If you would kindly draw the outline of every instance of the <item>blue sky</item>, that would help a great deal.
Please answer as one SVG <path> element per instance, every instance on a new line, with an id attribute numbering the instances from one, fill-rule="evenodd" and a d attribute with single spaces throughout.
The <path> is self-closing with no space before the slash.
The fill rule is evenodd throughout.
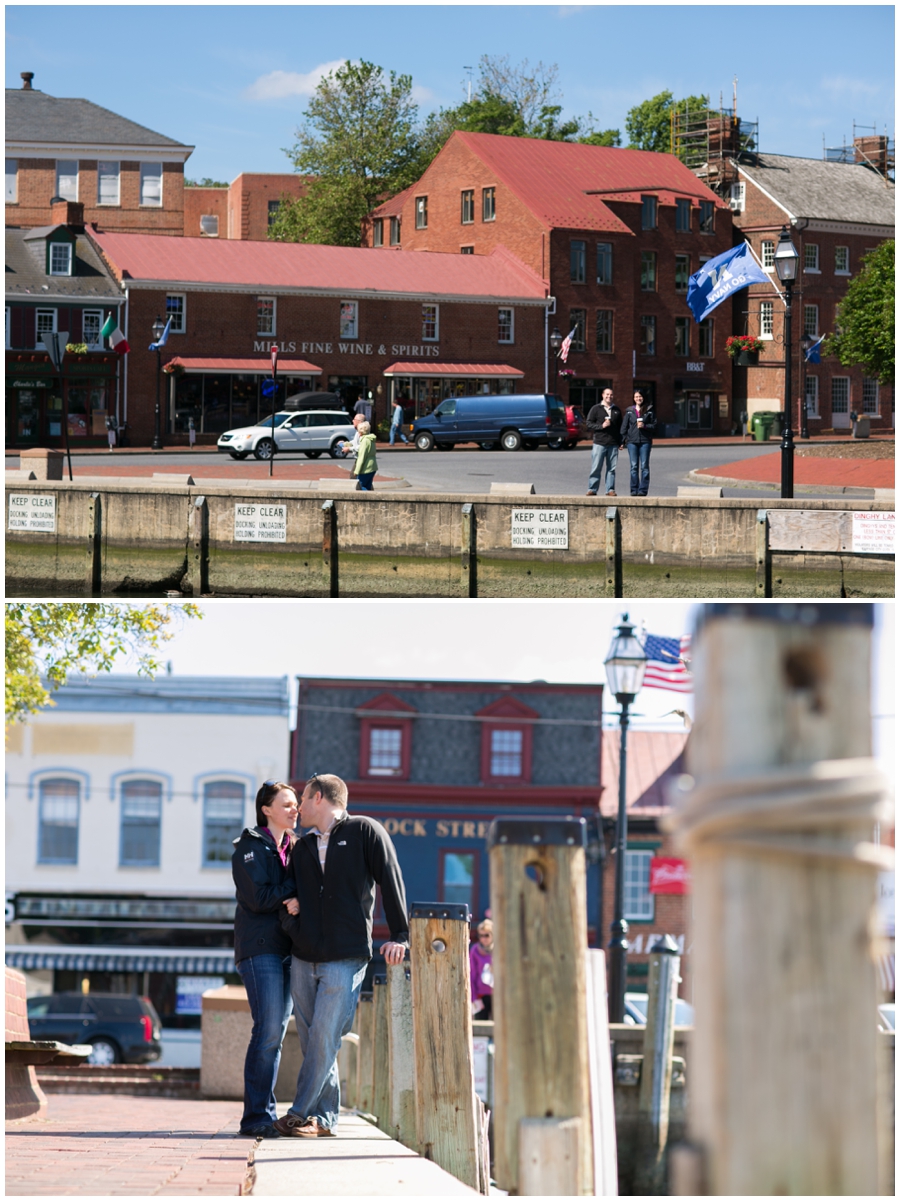
<path id="1" fill-rule="evenodd" d="M 558 64 L 565 116 L 593 113 L 600 126 L 623 128 L 627 109 L 666 88 L 678 95 L 704 92 L 730 103 L 733 76 L 738 75 L 738 114 L 759 123 L 763 151 L 821 157 L 823 133 L 829 147 L 852 137 L 853 120 L 893 134 L 894 6 L 797 5 L 787 6 L 658 5 L 584 6 L 500 5 L 179 5 L 34 5 L 6 7 L 6 87 L 19 87 L 21 70 L 35 71 L 34 86 L 53 96 L 81 96 L 197 148 L 186 166 L 188 176 L 230 180 L 242 171 L 275 172 L 291 170 L 282 148 L 290 146 L 310 92 L 328 65 L 363 57 L 388 69 L 411 73 L 422 113 L 463 100 L 467 65 L 475 68 L 482 53 Z"/>

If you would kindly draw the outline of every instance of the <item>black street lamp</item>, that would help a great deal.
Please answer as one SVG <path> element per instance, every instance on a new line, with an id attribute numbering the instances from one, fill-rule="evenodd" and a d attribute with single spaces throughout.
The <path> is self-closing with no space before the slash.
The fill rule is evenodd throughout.
<path id="1" fill-rule="evenodd" d="M 627 751 L 627 736 L 629 709 L 642 685 L 648 657 L 625 613 L 617 627 L 604 664 L 609 687 L 621 707 L 618 815 L 616 836 L 615 891 L 614 917 L 610 928 L 608 993 L 609 997 L 609 1021 L 624 1022 L 627 967 L 628 924 L 624 916 L 624 882 L 627 835 L 626 786 Z"/>
<path id="2" fill-rule="evenodd" d="M 799 340 L 801 353 L 800 364 L 801 368 L 800 379 L 800 439 L 809 440 L 807 400 L 806 389 L 807 354 L 815 339 L 808 333 L 804 331 Z"/>
<path id="3" fill-rule="evenodd" d="M 157 358 L 155 417 L 155 424 L 154 435 L 151 448 L 156 451 L 163 449 L 161 434 L 160 388 L 161 374 L 161 350 L 159 342 L 165 329 L 166 324 L 158 315 L 152 326 L 153 340 Z"/>
<path id="4" fill-rule="evenodd" d="M 554 394 L 559 395 L 559 359 L 558 355 L 563 341 L 563 336 L 557 327 L 554 328 L 549 338 L 550 346 L 554 353 L 555 359 L 555 371 Z"/>
<path id="5" fill-rule="evenodd" d="M 781 497 L 791 499 L 794 494 L 794 450 L 792 422 L 791 375 L 791 346 L 792 292 L 799 264 L 799 254 L 792 242 L 787 227 L 783 226 L 775 252 L 774 264 L 777 275 L 785 290 L 784 338 L 785 344 L 785 382 L 784 421 L 781 451 Z"/>

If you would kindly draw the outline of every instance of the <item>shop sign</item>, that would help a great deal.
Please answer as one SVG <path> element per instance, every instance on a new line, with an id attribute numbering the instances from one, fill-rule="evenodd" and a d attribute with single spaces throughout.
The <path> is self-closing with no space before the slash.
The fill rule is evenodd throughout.
<path id="1" fill-rule="evenodd" d="M 56 495 L 29 494 L 9 494 L 9 510 L 8 529 L 22 531 L 56 532 Z"/>
<path id="2" fill-rule="evenodd" d="M 392 344 L 389 349 L 386 343 L 372 344 L 346 340 L 337 342 L 337 353 L 341 356 L 356 355 L 377 356 L 389 356 L 393 358 L 440 358 L 440 346 L 435 344 Z M 331 342 L 317 342 L 277 341 L 265 339 L 253 341 L 253 353 L 270 353 L 273 348 L 277 348 L 281 354 L 298 353 L 305 355 L 333 355 L 335 351 L 335 344 Z M 15 386 L 34 386 L 21 384 Z"/>
<path id="3" fill-rule="evenodd" d="M 700 362 L 686 362 L 684 366 L 686 371 L 702 373 L 704 370 L 704 363 Z"/>
<path id="4" fill-rule="evenodd" d="M 887 554 L 894 554 L 894 512 L 853 512 L 852 517 L 852 553 Z"/>
<path id="5" fill-rule="evenodd" d="M 678 858 L 653 857 L 650 864 L 650 872 L 649 893 L 659 895 L 682 895 L 690 892 L 690 870 L 686 860 Z"/>
<path id="6" fill-rule="evenodd" d="M 269 542 L 286 542 L 286 506 L 282 504 L 235 504 L 234 541 Z"/>
<path id="7" fill-rule="evenodd" d="M 645 934 L 639 934 L 633 939 L 628 942 L 628 953 L 632 955 L 650 954 L 653 946 L 658 940 L 665 937 L 665 933 L 657 932 L 649 932 Z M 685 955 L 685 938 L 684 934 L 675 935 L 670 933 L 669 935 L 677 945 L 679 955 Z"/>
<path id="8" fill-rule="evenodd" d="M 434 832 L 437 837 L 446 837 L 470 839 L 486 839 L 490 825 L 489 821 L 477 820 L 445 820 L 441 819 L 434 822 Z M 429 832 L 427 819 L 386 817 L 379 819 L 390 836 L 428 837 Z"/>
<path id="9" fill-rule="evenodd" d="M 176 976 L 176 1014 L 193 1015 L 202 1015 L 202 992 L 224 987 L 225 978 L 221 976 Z"/>
<path id="10" fill-rule="evenodd" d="M 511 516 L 511 546 L 516 547 L 529 547 L 545 549 L 568 549 L 568 510 L 534 509 L 513 509 Z"/>
<path id="11" fill-rule="evenodd" d="M 11 386 L 19 388 L 49 388 L 53 385 L 43 379 L 14 379 Z"/>

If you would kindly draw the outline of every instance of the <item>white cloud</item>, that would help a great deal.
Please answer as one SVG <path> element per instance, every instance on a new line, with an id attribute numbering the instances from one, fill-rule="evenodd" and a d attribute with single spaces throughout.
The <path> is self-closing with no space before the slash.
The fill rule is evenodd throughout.
<path id="1" fill-rule="evenodd" d="M 243 94 L 246 99 L 262 101 L 281 99 L 293 96 L 310 96 L 324 77 L 343 65 L 345 60 L 337 60 L 314 67 L 309 73 L 288 72 L 280 70 L 275 70 L 261 76 L 245 89 Z"/>
<path id="2" fill-rule="evenodd" d="M 564 5 L 559 7 L 558 14 L 560 18 L 565 18 L 585 12 L 588 6 L 570 5 Z"/>
<path id="3" fill-rule="evenodd" d="M 882 89 L 880 84 L 870 82 L 865 80 L 855 79 L 843 76 L 824 77 L 820 86 L 834 98 L 858 97 L 859 98 L 877 95 Z"/>
<path id="4" fill-rule="evenodd" d="M 413 84 L 411 91 L 411 97 L 417 103 L 428 103 L 435 99 L 434 93 L 428 88 L 423 85 Z"/>

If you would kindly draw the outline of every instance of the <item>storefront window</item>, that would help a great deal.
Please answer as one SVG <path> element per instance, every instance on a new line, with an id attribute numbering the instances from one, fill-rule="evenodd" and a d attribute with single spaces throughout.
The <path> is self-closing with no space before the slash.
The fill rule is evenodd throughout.
<path id="1" fill-rule="evenodd" d="M 194 428 L 199 433 L 202 427 L 202 417 L 203 379 L 201 375 L 186 374 L 176 379 L 174 429 L 174 433 L 186 433 L 189 428 L 189 422 L 193 418 Z"/>
<path id="2" fill-rule="evenodd" d="M 259 376 L 246 374 L 232 376 L 231 413 L 231 427 L 235 428 L 255 424 L 257 419 L 259 384 Z"/>
<path id="3" fill-rule="evenodd" d="M 230 389 L 230 376 L 209 374 L 204 377 L 204 394 L 203 431 L 207 433 L 221 433 L 231 427 L 229 411 Z"/>

